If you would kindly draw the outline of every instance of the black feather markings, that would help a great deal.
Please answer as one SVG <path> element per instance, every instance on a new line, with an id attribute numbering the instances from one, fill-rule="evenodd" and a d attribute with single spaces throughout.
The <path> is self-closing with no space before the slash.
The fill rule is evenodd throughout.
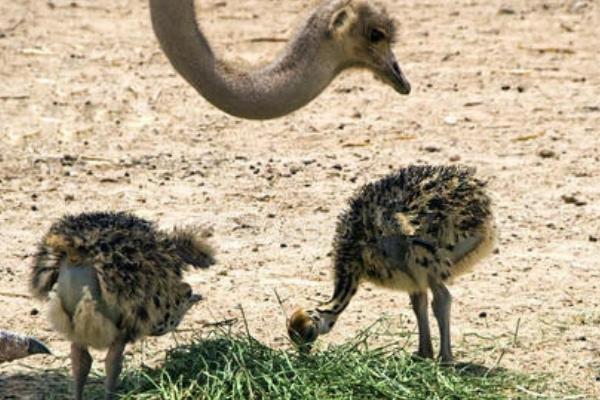
<path id="1" fill-rule="evenodd" d="M 413 165 L 400 169 L 376 181 L 368 183 L 358 189 L 348 201 L 348 207 L 338 217 L 334 242 L 334 276 L 341 276 L 354 273 L 360 273 L 361 268 L 352 267 L 352 263 L 361 263 L 364 246 L 380 248 L 382 254 L 399 260 L 403 257 L 395 252 L 390 252 L 389 245 L 380 247 L 387 243 L 385 239 L 389 233 L 396 236 L 399 232 L 383 233 L 381 223 L 377 221 L 377 216 L 389 219 L 390 215 L 397 213 L 405 214 L 407 220 L 417 228 L 422 228 L 421 232 L 426 233 L 427 238 L 407 233 L 404 238 L 412 246 L 421 247 L 437 259 L 438 246 L 445 245 L 434 239 L 443 227 L 448 213 L 461 213 L 460 223 L 455 227 L 464 231 L 474 230 L 491 216 L 490 201 L 484 191 L 487 183 L 475 177 L 475 169 L 470 167 L 456 166 Z M 401 263 L 394 263 L 401 270 Z M 391 220 L 390 225 L 397 224 Z"/>
<path id="2" fill-rule="evenodd" d="M 45 300 L 57 282 L 62 266 L 66 262 L 71 266 L 87 266 L 93 268 L 102 284 L 102 297 L 109 300 L 122 317 L 118 328 L 132 341 L 148 333 L 148 325 L 155 332 L 154 324 L 171 308 L 169 328 L 176 326 L 190 306 L 198 300 L 199 296 L 193 297 L 191 287 L 182 281 L 182 272 L 187 269 L 188 264 L 205 268 L 214 263 L 213 250 L 199 237 L 195 236 L 196 229 L 187 228 L 184 234 L 167 232 L 157 229 L 153 223 L 125 212 L 93 212 L 64 216 L 54 223 L 39 243 L 30 277 L 31 291 L 35 297 Z"/>

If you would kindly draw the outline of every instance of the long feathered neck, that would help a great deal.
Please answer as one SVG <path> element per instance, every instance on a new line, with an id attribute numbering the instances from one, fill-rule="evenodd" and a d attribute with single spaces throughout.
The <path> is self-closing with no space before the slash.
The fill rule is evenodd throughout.
<path id="1" fill-rule="evenodd" d="M 362 258 L 361 249 L 358 244 L 363 241 L 362 232 L 364 231 L 362 213 L 364 205 L 359 196 L 355 196 L 350 202 L 348 209 L 339 216 L 336 226 L 336 232 L 333 244 L 333 269 L 334 291 L 330 301 L 315 310 L 314 315 L 319 328 L 319 333 L 327 333 L 332 327 L 341 313 L 345 310 L 352 298 L 357 292 L 360 279 L 359 264 Z"/>
<path id="2" fill-rule="evenodd" d="M 235 116 L 251 119 L 266 119 L 279 117 L 292 112 L 308 103 L 322 91 L 341 70 L 350 66 L 341 61 L 341 56 L 326 36 L 329 18 L 342 1 L 329 2 L 316 9 L 279 57 L 264 67 L 246 71 L 234 68 L 216 58 L 206 38 L 197 26 L 193 0 L 150 0 L 150 11 L 154 31 L 164 52 L 177 72 L 208 101 L 221 110 Z"/>
<path id="3" fill-rule="evenodd" d="M 318 326 L 319 334 L 324 334 L 329 332 L 343 311 L 346 309 L 352 298 L 357 293 L 359 282 L 356 276 L 346 273 L 340 273 L 336 267 L 334 279 L 334 292 L 330 301 L 316 309 L 313 313 L 313 317 Z"/>

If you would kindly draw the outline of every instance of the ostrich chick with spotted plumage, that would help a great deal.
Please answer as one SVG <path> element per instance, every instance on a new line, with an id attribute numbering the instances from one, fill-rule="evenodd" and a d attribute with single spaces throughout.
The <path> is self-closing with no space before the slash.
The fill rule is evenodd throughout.
<path id="1" fill-rule="evenodd" d="M 419 342 L 417 355 L 423 358 L 434 358 L 428 318 L 428 290 L 434 297 L 431 305 L 439 327 L 441 343 L 439 357 L 443 363 L 453 362 L 450 335 L 450 318 L 451 296 L 445 284 L 470 270 L 475 264 L 493 250 L 496 234 L 490 199 L 485 192 L 485 183 L 475 177 L 473 169 L 459 166 L 410 166 L 361 188 L 350 200 L 348 209 L 339 216 L 333 247 L 333 269 L 334 291 L 331 300 L 322 307 L 310 311 L 296 310 L 288 322 L 288 334 L 295 343 L 308 349 L 318 336 L 329 332 L 354 295 L 362 281 L 368 281 L 383 287 L 408 292 L 419 330 Z"/>
<path id="2" fill-rule="evenodd" d="M 122 368 L 123 354 L 126 344 L 148 336 L 160 336 L 175 329 L 185 314 L 201 297 L 192 293 L 191 286 L 182 280 L 182 274 L 190 265 L 204 269 L 214 263 L 212 250 L 200 237 L 195 229 L 176 229 L 171 232 L 160 231 L 150 222 L 127 213 L 100 212 L 66 216 L 54 223 L 39 245 L 31 275 L 31 291 L 35 297 L 49 301 L 48 317 L 53 327 L 71 341 L 71 358 L 75 387 L 75 399 L 81 399 L 92 361 L 88 348 L 109 349 L 105 360 L 106 378 L 106 398 L 113 398 L 118 378 Z"/>

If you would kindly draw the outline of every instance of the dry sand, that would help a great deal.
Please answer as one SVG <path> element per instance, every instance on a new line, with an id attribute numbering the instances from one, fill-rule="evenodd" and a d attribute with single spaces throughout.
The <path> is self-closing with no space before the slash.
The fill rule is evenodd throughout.
<path id="1" fill-rule="evenodd" d="M 39 368 L 68 367 L 68 343 L 55 334 L 43 317 L 43 306 L 28 297 L 27 278 L 36 242 L 53 221 L 64 213 L 103 209 L 129 210 L 167 226 L 191 222 L 212 229 L 220 264 L 189 275 L 189 281 L 207 299 L 182 322 L 180 336 L 214 321 L 239 317 L 242 304 L 253 336 L 267 343 L 286 347 L 284 314 L 274 291 L 282 298 L 284 312 L 327 298 L 331 291 L 328 254 L 336 217 L 346 199 L 359 185 L 409 163 L 463 163 L 477 167 L 480 176 L 488 179 L 502 236 L 497 253 L 453 285 L 453 338 L 457 358 L 504 367 L 527 372 L 549 372 L 578 387 L 590 397 L 600 396 L 600 29 L 600 4 L 596 1 L 386 1 L 389 9 L 401 22 L 396 54 L 414 89 L 404 98 L 359 70 L 341 75 L 317 100 L 288 117 L 258 123 L 229 117 L 206 103 L 174 72 L 159 49 L 150 27 L 146 0 L 66 1 L 1 1 L 0 7 L 0 327 L 33 334 L 48 342 L 59 357 L 33 358 L 0 367 L 0 391 L 8 396 L 7 382 L 32 389 L 12 394 L 16 397 L 46 398 L 53 389 Z M 199 17 L 216 50 L 230 59 L 243 59 L 253 63 L 271 59 L 284 44 L 262 38 L 286 39 L 313 2 L 253 0 L 237 2 L 201 1 Z M 339 344 L 386 313 L 399 333 L 416 330 L 407 295 L 364 286 L 325 342 Z M 129 347 L 129 363 L 157 361 L 175 339 L 170 335 L 144 342 Z M 28 379 L 12 377 L 16 372 L 26 372 Z M 42 387 L 37 393 L 31 380 Z"/>

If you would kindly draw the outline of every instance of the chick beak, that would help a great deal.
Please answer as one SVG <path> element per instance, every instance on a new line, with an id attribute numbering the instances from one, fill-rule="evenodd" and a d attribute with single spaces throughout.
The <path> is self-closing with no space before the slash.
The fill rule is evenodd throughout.
<path id="1" fill-rule="evenodd" d="M 189 297 L 190 304 L 195 304 L 203 300 L 204 300 L 203 296 L 199 294 L 194 293 Z"/>
<path id="2" fill-rule="evenodd" d="M 304 355 L 307 355 L 312 351 L 313 345 L 314 342 L 306 342 L 302 344 L 297 346 L 299 352 Z"/>
<path id="3" fill-rule="evenodd" d="M 41 342 L 36 339 L 29 337 L 28 339 L 27 337 L 28 347 L 28 354 L 32 355 L 33 354 L 52 354 L 50 350 Z"/>

